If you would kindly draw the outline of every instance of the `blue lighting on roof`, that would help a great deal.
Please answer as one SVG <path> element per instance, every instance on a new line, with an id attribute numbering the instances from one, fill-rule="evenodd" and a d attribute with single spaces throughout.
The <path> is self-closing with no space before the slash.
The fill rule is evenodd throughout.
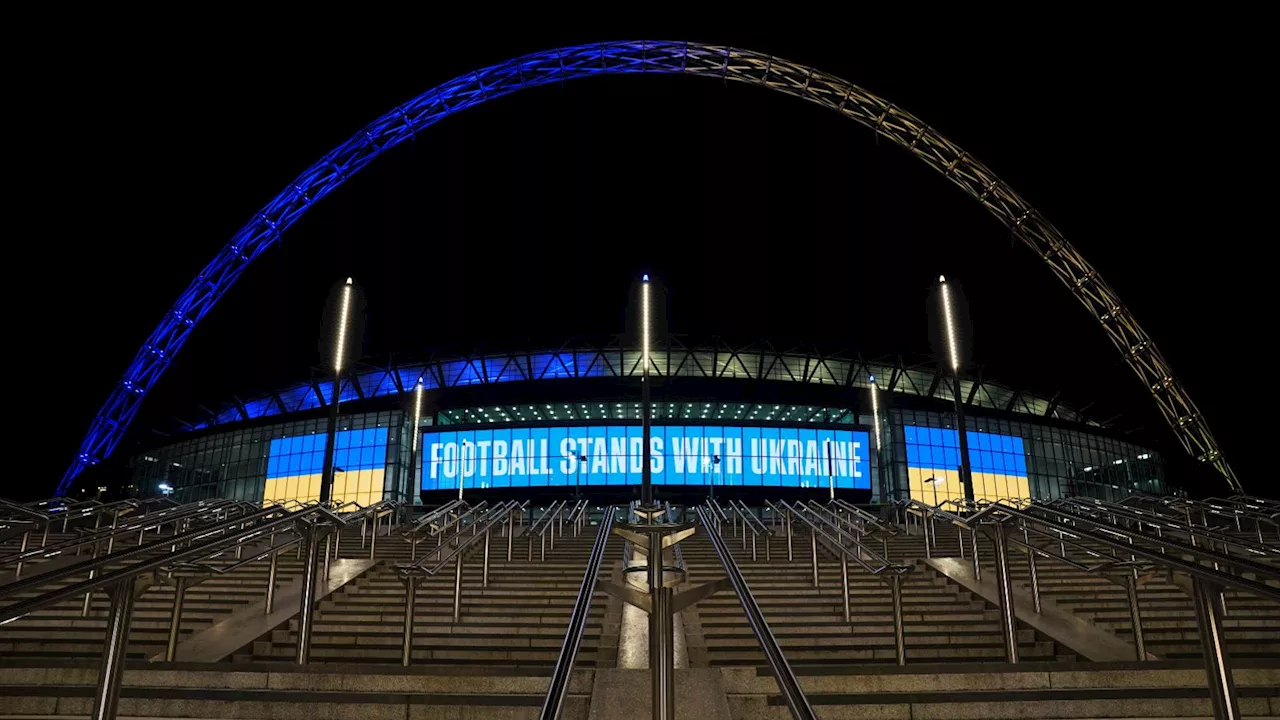
<path id="1" fill-rule="evenodd" d="M 644 274 L 642 278 L 643 282 L 649 282 L 649 278 L 648 274 Z"/>

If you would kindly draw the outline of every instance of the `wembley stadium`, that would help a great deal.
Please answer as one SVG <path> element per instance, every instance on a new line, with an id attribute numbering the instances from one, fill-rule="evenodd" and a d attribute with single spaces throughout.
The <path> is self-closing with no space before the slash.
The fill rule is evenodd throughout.
<path id="1" fill-rule="evenodd" d="M 651 352 L 652 482 L 669 500 L 713 492 L 761 496 L 762 492 L 834 493 L 858 503 L 913 498 L 934 504 L 964 495 L 952 384 L 936 367 L 759 343 L 744 347 L 668 340 Z M 574 492 L 602 500 L 630 497 L 641 483 L 641 350 L 616 338 L 608 342 L 573 342 L 554 348 L 350 367 L 341 380 L 332 501 L 366 504 L 380 500 L 432 503 L 460 491 L 472 496 Z M 1044 499 L 1080 495 L 1115 500 L 1136 492 L 1169 495 L 1158 452 L 1121 439 L 1097 422 L 1056 400 L 1014 389 L 973 372 L 960 383 L 975 499 Z M 220 497 L 255 502 L 318 499 L 333 375 L 314 370 L 312 379 L 251 399 L 236 399 L 131 459 L 137 491 L 165 490 L 181 501 Z M 411 429 L 417 415 L 422 451 L 414 452 Z"/>

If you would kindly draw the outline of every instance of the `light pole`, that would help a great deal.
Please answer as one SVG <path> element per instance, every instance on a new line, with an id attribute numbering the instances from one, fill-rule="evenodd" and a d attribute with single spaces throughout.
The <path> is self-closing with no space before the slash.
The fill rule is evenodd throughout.
<path id="1" fill-rule="evenodd" d="M 641 301 L 642 378 L 642 450 L 643 454 L 642 473 L 641 506 L 648 508 L 654 505 L 651 475 L 651 431 L 650 426 L 651 408 L 649 374 L 651 331 L 650 306 L 650 280 L 648 274 L 642 276 Z"/>
<path id="2" fill-rule="evenodd" d="M 458 499 L 462 500 L 463 496 L 464 478 L 466 467 L 466 457 L 468 441 L 464 440 L 460 443 L 459 454 L 458 483 Z"/>
<path id="3" fill-rule="evenodd" d="M 888 488 L 886 479 L 887 475 L 882 447 L 882 434 L 880 412 L 878 397 L 878 386 L 874 375 L 869 375 L 869 382 L 873 413 L 873 426 L 875 442 L 875 449 L 877 464 L 877 478 L 880 489 L 880 494 L 883 502 L 888 500 Z"/>
<path id="4" fill-rule="evenodd" d="M 954 403 L 960 456 L 960 478 L 966 500 L 974 501 L 974 495 L 965 421 L 962 404 L 960 379 L 959 375 L 961 364 L 951 292 L 945 276 L 939 275 L 939 294 L 941 298 L 946 337 L 947 354 L 951 368 Z"/>
<path id="5" fill-rule="evenodd" d="M 330 501 L 334 479 L 334 457 L 340 394 L 341 375 L 347 350 L 347 335 L 352 300 L 353 284 L 352 278 L 348 277 L 342 289 L 342 293 L 333 359 L 333 370 L 334 374 L 328 421 L 319 500 L 322 504 Z"/>
<path id="6" fill-rule="evenodd" d="M 409 480 L 405 484 L 405 502 L 407 503 L 412 492 L 411 487 L 416 478 L 418 458 L 419 454 L 420 424 L 424 386 L 420 377 L 414 389 L 414 408 L 411 432 L 411 450 L 409 468 Z"/>

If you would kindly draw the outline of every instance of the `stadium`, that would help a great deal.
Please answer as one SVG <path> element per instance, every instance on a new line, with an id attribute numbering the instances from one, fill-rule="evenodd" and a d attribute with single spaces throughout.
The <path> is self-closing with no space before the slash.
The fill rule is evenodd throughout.
<path id="1" fill-rule="evenodd" d="M 963 497 L 951 380 L 934 367 L 756 343 L 745 347 L 672 340 L 652 352 L 652 479 L 668 499 L 693 498 L 709 490 L 753 496 L 786 488 L 867 503 L 910 498 L 932 503 Z M 565 492 L 568 487 L 593 498 L 625 501 L 641 482 L 641 351 L 616 338 L 604 343 L 570 342 L 557 348 L 351 367 L 342 377 L 333 500 L 367 505 L 380 500 L 433 503 L 460 490 L 469 497 Z M 979 375 L 960 382 L 976 499 L 1048 499 L 1076 495 L 1117 500 L 1135 492 L 1167 494 L 1159 453 L 1118 438 L 1097 422 L 1055 400 L 1004 386 Z M 133 456 L 135 489 L 147 493 L 163 485 L 179 502 L 218 497 L 250 501 L 309 501 L 318 498 L 332 376 L 314 378 L 253 399 L 237 400 L 186 426 L 185 434 Z M 411 435 L 418 381 L 423 385 L 420 424 L 422 450 L 413 463 Z"/>
<path id="2" fill-rule="evenodd" d="M 52 498 L 24 503 L 0 499 L 0 665 L 6 717 L 515 718 L 566 720 L 695 717 L 719 720 L 851 718 L 1280 718 L 1280 501 L 1246 495 L 1201 414 L 1149 336 L 1073 244 L 992 171 L 915 116 L 860 87 L 809 66 L 733 46 L 644 40 L 606 42 L 535 52 L 456 77 L 390 110 L 305 170 L 236 233 L 165 314 L 107 397 Z M 321 367 L 274 391 L 232 398 L 129 457 L 133 481 L 125 498 L 69 496 L 81 473 L 112 459 L 143 402 L 201 320 L 246 270 L 315 204 L 379 156 L 448 116 L 515 91 L 582 78 L 646 73 L 752 83 L 826 108 L 897 144 L 974 199 L 1044 263 L 1094 319 L 1147 390 L 1185 452 L 1218 472 L 1236 495 L 1193 500 L 1166 481 L 1163 458 L 1046 389 L 1011 388 L 964 361 L 946 278 L 938 278 L 933 362 L 763 341 L 742 345 L 671 334 L 654 319 L 649 275 L 641 277 L 625 335 L 373 364 L 363 357 L 350 277 L 326 314 Z"/>

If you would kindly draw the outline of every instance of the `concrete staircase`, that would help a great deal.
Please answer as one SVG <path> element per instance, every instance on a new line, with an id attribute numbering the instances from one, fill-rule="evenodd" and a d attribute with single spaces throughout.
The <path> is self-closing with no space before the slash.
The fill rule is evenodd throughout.
<path id="1" fill-rule="evenodd" d="M 770 561 L 758 542 L 756 561 L 736 537 L 725 538 L 776 636 L 793 665 L 865 663 L 896 663 L 891 591 L 887 584 L 850 562 L 849 575 L 852 623 L 843 622 L 840 564 L 834 555 L 819 545 L 819 586 L 812 585 L 811 547 L 807 532 L 797 531 L 793 541 L 793 561 L 787 562 L 785 535 L 772 540 Z M 1004 656 L 997 608 L 927 569 L 921 568 L 907 576 L 902 586 L 907 662 L 967 662 L 1001 660 Z M 694 666 L 759 665 L 765 661 L 735 595 L 721 593 L 696 605 L 694 623 L 686 612 L 685 627 L 702 631 L 690 641 L 690 661 Z M 697 535 L 683 545 L 692 582 L 723 576 L 721 565 L 705 535 Z M 1020 651 L 1026 660 L 1050 660 L 1070 658 L 1049 639 L 1026 627 L 1019 631 Z"/>
<path id="2" fill-rule="evenodd" d="M 0 655 L 13 658 L 99 658 L 101 654 L 110 603 L 105 593 L 93 594 L 86 617 L 82 596 L 36 611 L 25 617 L 0 627 Z M 224 575 L 215 575 L 186 589 L 179 641 L 207 628 L 236 611 L 263 600 L 268 580 L 268 561 L 264 559 Z M 136 601 L 127 652 L 129 658 L 145 659 L 164 652 L 167 644 L 175 592 L 173 584 L 154 585 Z M 302 563 L 288 550 L 279 561 L 277 584 L 282 585 L 301 575 Z M 78 576 L 8 598 L 6 604 L 71 585 L 83 579 Z M 137 546 L 137 535 L 117 537 L 115 551 Z M 237 562 L 233 552 L 207 562 L 211 566 L 226 567 Z M 24 569 L 23 578 L 31 577 L 41 572 L 38 565 Z M 143 542 L 152 543 L 158 535 L 148 534 Z M 17 551 L 16 545 L 0 552 Z"/>
<path id="3" fill-rule="evenodd" d="M 452 562 L 437 575 L 420 581 L 416 595 L 413 661 L 415 665 L 549 667 L 556 661 L 594 537 L 593 528 L 574 538 L 566 527 L 542 561 L 535 541 L 534 562 L 527 561 L 527 539 L 514 537 L 512 562 L 506 561 L 506 540 L 495 531 L 492 536 L 488 588 L 482 584 L 483 542 L 477 543 L 464 560 L 460 623 L 452 623 L 454 568 Z M 311 660 L 326 663 L 401 663 L 405 589 L 396 572 L 395 563 L 409 561 L 410 546 L 398 537 L 380 539 L 376 550 L 383 563 L 321 602 L 313 626 Z M 296 618 L 236 656 L 239 661 L 294 661 L 297 626 Z M 579 668 L 614 662 L 612 657 L 601 657 L 598 651 L 607 595 L 596 593 L 578 659 Z M 343 557 L 369 556 L 357 533 L 347 533 L 341 540 Z M 419 557 L 435 548 L 419 545 Z"/>
<path id="4" fill-rule="evenodd" d="M 1037 558 L 1037 574 L 1041 597 L 1132 644 L 1133 633 L 1126 587 L 1105 577 L 1042 558 Z M 1147 652 L 1163 659 L 1200 659 L 1201 651 L 1193 602 L 1187 593 L 1169 581 L 1166 574 L 1153 574 L 1140 579 L 1139 602 Z M 1246 593 L 1229 590 L 1224 594 L 1227 610 L 1224 623 L 1229 652 L 1236 658 L 1280 658 L 1280 604 Z M 923 537 L 897 537 L 890 542 L 890 554 L 899 559 L 913 559 L 923 553 Z M 1030 590 L 1030 577 L 1027 555 L 1011 550 L 1009 557 L 1015 587 Z M 958 556 L 958 542 L 955 530 L 939 525 L 938 547 L 933 556 Z M 989 540 L 979 537 L 979 557 L 984 576 L 995 574 L 994 551 Z M 1099 561 L 1068 547 L 1069 557 L 1085 563 Z M 1108 557 L 1112 554 L 1109 549 L 1083 542 L 1086 546 Z M 1059 548 L 1046 540 L 1037 544 L 1056 553 Z M 966 555 L 971 559 L 969 535 L 964 533 Z M 1252 534 L 1244 533 L 1244 539 L 1254 540 Z"/>

